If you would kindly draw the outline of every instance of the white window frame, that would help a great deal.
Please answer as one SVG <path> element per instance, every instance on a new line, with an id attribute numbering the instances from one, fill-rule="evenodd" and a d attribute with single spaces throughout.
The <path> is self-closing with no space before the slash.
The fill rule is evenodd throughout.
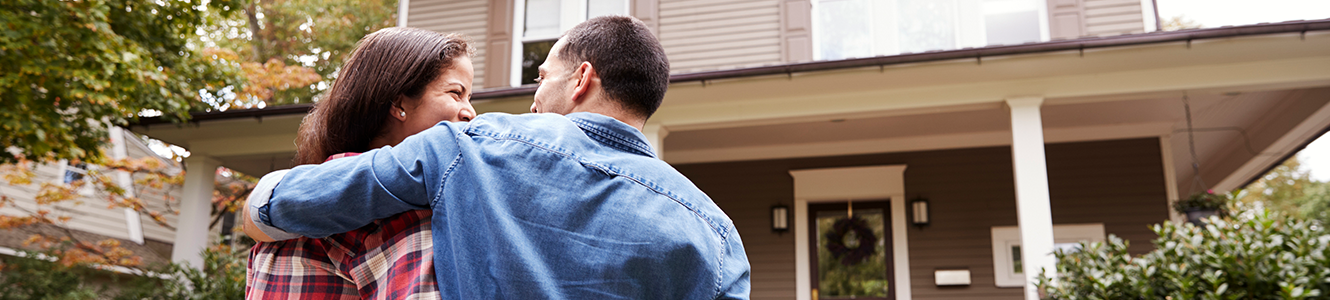
<path id="1" fill-rule="evenodd" d="M 995 286 L 1005 288 L 1024 288 L 1026 281 L 1026 276 L 1013 270 L 1013 259 L 1012 246 L 1021 246 L 1021 234 L 1018 226 L 996 226 L 991 228 L 994 265 Z M 1093 223 L 1089 224 L 1061 224 L 1053 226 L 1055 245 L 1062 244 L 1072 244 L 1084 242 L 1103 242 L 1106 236 L 1103 223 Z"/>
<path id="2" fill-rule="evenodd" d="M 968 24 L 960 21 L 959 8 L 961 3 L 956 3 L 958 10 L 958 23 L 955 28 L 955 49 L 938 49 L 929 51 L 943 50 L 941 51 L 969 48 L 977 48 L 988 47 L 987 37 L 982 30 L 985 26 L 982 19 L 975 21 L 979 24 Z M 816 36 L 821 33 L 820 18 L 818 12 L 821 0 L 811 0 L 810 18 L 811 22 L 813 59 L 821 62 L 823 49 Z M 1047 42 L 1051 40 L 1048 16 L 1047 0 L 1035 0 L 1036 12 L 1038 17 L 1040 42 Z M 890 52 L 886 49 L 876 49 L 879 45 L 878 34 L 874 32 L 878 26 L 869 26 L 870 36 L 872 40 L 869 46 L 873 49 L 869 57 L 896 55 L 902 54 L 900 45 L 896 45 L 896 52 Z M 978 34 L 967 39 L 965 34 L 966 26 L 976 27 L 980 29 Z M 979 18 L 989 15 L 980 8 Z M 946 1 L 959 2 L 959 0 L 934 0 L 938 1 Z M 900 11 L 891 11 L 898 16 Z M 896 16 L 876 16 L 890 18 Z M 983 2 L 977 2 L 981 7 Z M 870 11 L 872 4 L 870 1 Z"/>
<path id="3" fill-rule="evenodd" d="M 513 35 L 513 47 L 510 52 L 511 65 L 510 72 L 510 86 L 521 86 L 522 56 L 524 43 L 529 42 L 556 39 L 560 37 L 563 32 L 579 24 L 587 19 L 588 0 L 560 0 L 560 20 L 559 33 L 554 35 L 530 37 L 524 37 L 525 9 L 526 0 L 514 0 Z M 620 0 L 625 3 L 622 15 L 628 15 L 632 4 L 630 0 Z"/>
<path id="4" fill-rule="evenodd" d="M 92 185 L 87 182 L 88 178 L 88 169 L 93 168 L 95 165 L 87 164 L 81 168 L 73 165 L 67 160 L 60 160 L 58 171 L 59 177 L 58 181 L 63 184 L 70 184 L 71 182 L 66 182 L 67 173 L 70 172 L 81 174 L 85 184 L 77 190 L 78 194 L 82 196 L 92 196 L 94 193 Z"/>

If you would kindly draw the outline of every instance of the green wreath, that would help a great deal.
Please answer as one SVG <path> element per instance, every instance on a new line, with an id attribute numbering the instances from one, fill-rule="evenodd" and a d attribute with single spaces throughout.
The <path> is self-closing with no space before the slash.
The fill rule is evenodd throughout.
<path id="1" fill-rule="evenodd" d="M 833 224 L 832 231 L 825 234 L 824 237 L 827 241 L 826 249 L 832 254 L 833 258 L 840 258 L 843 265 L 848 266 L 853 266 L 874 255 L 878 239 L 871 229 L 867 226 L 865 221 L 856 217 L 839 220 Z M 847 243 L 846 238 L 849 233 L 854 233 L 857 237 L 856 241 L 857 245 Z"/>

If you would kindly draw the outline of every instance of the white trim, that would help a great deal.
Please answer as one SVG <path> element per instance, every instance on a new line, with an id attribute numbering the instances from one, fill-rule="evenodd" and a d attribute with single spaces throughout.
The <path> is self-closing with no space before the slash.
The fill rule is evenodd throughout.
<path id="1" fill-rule="evenodd" d="M 1015 226 L 993 226 L 991 230 L 993 253 L 995 286 L 1005 288 L 1015 288 L 1024 286 L 1027 280 L 1013 271 L 1012 262 L 1013 254 L 1010 250 L 1012 246 L 1019 246 L 1021 238 L 1019 227 Z M 1106 234 L 1103 223 L 1093 223 L 1091 224 L 1062 224 L 1053 226 L 1054 242 L 1058 244 L 1090 242 L 1104 242 Z"/>
<path id="2" fill-rule="evenodd" d="M 398 14 L 397 23 L 397 27 L 407 27 L 408 23 L 408 19 L 409 7 L 410 0 L 397 0 L 399 1 L 397 10 Z"/>
<path id="3" fill-rule="evenodd" d="M 1160 29 L 1158 22 L 1159 21 L 1155 12 L 1154 0 L 1140 0 L 1143 25 L 1143 32 L 1153 32 L 1162 30 Z"/>
<path id="4" fill-rule="evenodd" d="M 513 8 L 514 14 L 513 18 L 512 47 L 509 51 L 510 55 L 509 86 L 515 87 L 521 85 L 521 67 L 522 59 L 521 55 L 523 42 L 525 15 L 525 0 L 513 0 Z"/>
<path id="5" fill-rule="evenodd" d="M 1050 197 L 1045 150 L 1045 145 L 1040 107 L 1043 103 L 1043 98 L 1035 97 L 1007 99 L 1011 113 L 1013 167 L 1017 202 L 1018 223 L 1022 231 L 1021 238 L 1024 273 L 1026 277 L 1025 298 L 1029 300 L 1036 300 L 1040 299 L 1036 282 L 1040 273 L 1048 277 L 1056 277 L 1056 261 L 1052 254 L 1054 247 L 1054 237 L 1051 213 Z"/>
<path id="6" fill-rule="evenodd" d="M 1228 191 L 1234 189 L 1241 188 L 1244 183 L 1269 167 L 1282 163 L 1282 159 L 1297 148 L 1297 144 L 1312 140 L 1321 130 L 1330 126 L 1330 102 L 1322 106 L 1296 126 L 1260 152 L 1267 155 L 1257 155 L 1248 160 L 1244 164 L 1221 181 L 1212 187 L 1217 191 Z"/>
<path id="7" fill-rule="evenodd" d="M 142 221 L 139 212 L 131 208 L 123 208 L 125 219 L 128 239 L 133 242 L 141 245 L 144 244 L 144 233 L 142 227 Z M 112 142 L 112 158 L 119 159 L 124 159 L 128 158 L 127 147 L 129 137 L 125 132 L 123 128 L 116 126 L 110 126 L 108 130 L 108 134 Z M 124 189 L 125 197 L 136 197 L 133 184 L 132 174 L 126 171 L 114 171 L 117 185 Z"/>
<path id="8" fill-rule="evenodd" d="M 1049 16 L 1047 0 L 1039 0 L 1037 7 L 1037 13 L 1039 20 L 1040 42 L 1046 42 L 1051 41 L 1051 30 L 1049 27 L 1050 23 L 1048 18 Z"/>
<path id="9" fill-rule="evenodd" d="M 1166 202 L 1169 213 L 1169 220 L 1177 224 L 1181 224 L 1185 220 L 1181 214 L 1174 208 L 1173 204 L 1180 199 L 1177 174 L 1172 146 L 1171 134 L 1160 136 L 1159 140 L 1162 157 L 1162 163 L 1167 195 Z"/>
<path id="10" fill-rule="evenodd" d="M 848 199 L 890 199 L 894 283 L 897 300 L 911 300 L 911 293 L 906 211 L 903 175 L 906 165 L 885 165 L 877 166 L 798 170 L 788 171 L 794 179 L 794 215 L 796 295 L 796 300 L 811 300 L 811 271 L 809 267 L 808 210 L 808 203 L 844 201 Z"/>
<path id="11" fill-rule="evenodd" d="M 666 160 L 673 164 L 812 157 L 934 150 L 957 149 L 1011 145 L 1010 130 L 937 135 L 811 143 L 690 150 L 673 150 Z M 1155 123 L 1123 124 L 1045 129 L 1045 142 L 1054 143 L 1156 137 L 1165 134 L 1172 130 L 1173 122 L 1157 122 Z"/>

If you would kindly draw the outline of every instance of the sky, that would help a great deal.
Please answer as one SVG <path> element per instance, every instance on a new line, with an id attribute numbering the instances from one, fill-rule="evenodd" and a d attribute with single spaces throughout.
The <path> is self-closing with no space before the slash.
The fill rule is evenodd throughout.
<path id="1" fill-rule="evenodd" d="M 1330 18 L 1330 0 L 1156 0 L 1159 15 L 1161 19 L 1167 20 L 1175 16 L 1181 15 L 1200 24 L 1205 28 L 1263 23 L 1273 23 L 1294 20 L 1310 20 Z"/>
<path id="2" fill-rule="evenodd" d="M 1264 23 L 1273 23 L 1294 20 L 1313 20 L 1330 18 L 1330 0 L 1156 0 L 1160 18 L 1166 20 L 1179 15 L 1196 22 L 1206 28 Z M 1310 171 L 1312 179 L 1319 181 L 1330 181 L 1330 133 L 1310 144 L 1297 155 L 1306 170 Z"/>

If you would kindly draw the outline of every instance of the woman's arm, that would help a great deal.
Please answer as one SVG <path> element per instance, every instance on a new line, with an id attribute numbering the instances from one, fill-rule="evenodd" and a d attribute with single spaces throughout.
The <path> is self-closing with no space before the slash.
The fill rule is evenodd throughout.
<path id="1" fill-rule="evenodd" d="M 375 220 L 384 218 L 409 210 L 429 208 L 438 195 L 438 191 L 460 154 L 458 140 L 466 137 L 457 125 L 445 122 L 406 139 L 396 146 L 372 150 L 358 156 L 333 160 L 320 165 L 299 166 L 286 172 L 280 171 L 265 175 L 247 200 L 246 208 L 250 219 L 245 223 L 247 235 L 280 240 L 304 236 L 317 238 L 356 229 Z"/>

